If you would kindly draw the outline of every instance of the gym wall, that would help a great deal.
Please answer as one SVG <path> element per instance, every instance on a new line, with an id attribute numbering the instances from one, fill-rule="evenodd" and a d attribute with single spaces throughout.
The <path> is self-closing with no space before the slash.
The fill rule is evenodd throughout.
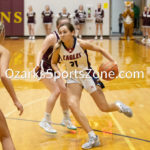
<path id="1" fill-rule="evenodd" d="M 51 9 L 54 13 L 54 17 L 52 30 L 55 30 L 55 24 L 57 17 L 58 14 L 62 9 L 65 6 L 70 14 L 73 16 L 75 11 L 81 3 L 82 5 L 83 3 L 84 9 L 87 13 L 87 7 L 91 7 L 92 11 L 92 18 L 86 21 L 85 27 L 84 28 L 83 35 L 95 35 L 95 24 L 94 13 L 98 3 L 101 3 L 104 10 L 105 15 L 104 20 L 103 31 L 104 35 L 109 35 L 110 22 L 109 21 L 109 11 L 110 13 L 109 6 L 109 0 L 68 0 L 46 0 L 25 0 L 24 3 L 24 33 L 27 37 L 28 33 L 27 20 L 26 14 L 28 10 L 28 6 L 31 5 L 32 5 L 33 9 L 36 13 L 36 20 L 35 31 L 35 35 L 40 36 L 45 34 L 44 26 L 43 26 L 41 14 L 47 4 L 49 5 Z M 73 18 L 72 21 L 73 23 Z"/>
<path id="2" fill-rule="evenodd" d="M 36 17 L 35 34 L 37 36 L 41 36 L 45 35 L 45 32 L 44 27 L 42 22 L 42 18 L 41 14 L 45 7 L 45 5 L 49 5 L 51 9 L 54 13 L 54 18 L 53 23 L 52 30 L 55 30 L 55 24 L 57 17 L 58 13 L 62 10 L 63 7 L 66 7 L 69 13 L 70 12 L 73 18 L 74 12 L 78 7 L 81 3 L 84 7 L 84 11 L 85 10 L 87 14 L 87 11 L 90 6 L 91 10 L 91 18 L 87 20 L 83 31 L 83 35 L 95 35 L 95 28 L 96 30 L 95 23 L 95 19 L 94 17 L 95 9 L 97 9 L 97 4 L 100 3 L 102 4 L 102 8 L 104 9 L 105 17 L 104 15 L 103 34 L 105 35 L 109 35 L 110 31 L 110 0 L 59 0 L 11 0 L 0 0 L 0 20 L 4 22 L 5 23 L 6 31 L 6 35 L 9 36 L 28 36 L 27 16 L 26 15 L 28 11 L 28 6 L 32 4 L 33 9 L 36 13 Z M 73 24 L 73 20 L 72 18 L 72 22 Z"/>

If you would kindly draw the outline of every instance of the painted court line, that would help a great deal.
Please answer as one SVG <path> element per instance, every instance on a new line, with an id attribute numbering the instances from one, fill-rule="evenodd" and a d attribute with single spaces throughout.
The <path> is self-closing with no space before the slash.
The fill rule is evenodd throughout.
<path id="1" fill-rule="evenodd" d="M 117 120 L 112 113 L 109 113 L 109 114 L 116 125 L 121 134 L 125 135 L 125 133 L 123 129 Z M 126 142 L 130 149 L 131 150 L 136 150 L 134 146 L 131 141 L 127 138 L 124 137 L 124 139 Z"/>
<path id="2" fill-rule="evenodd" d="M 109 133 L 111 134 L 124 137 L 125 140 L 131 150 L 136 150 L 135 148 L 129 139 L 129 138 L 142 141 L 149 142 L 150 142 L 150 140 L 147 140 L 134 137 L 128 136 L 126 136 L 124 131 L 119 123 L 113 115 L 114 114 L 110 113 L 109 114 L 119 130 L 121 134 L 113 133 Z M 18 118 L 8 118 L 10 115 L 18 111 L 19 110 L 15 109 L 13 110 L 12 111 L 7 113 L 8 114 L 5 114 L 6 119 L 18 120 L 25 121 L 34 122 L 38 122 L 40 121 L 30 120 Z M 28 103 L 23 105 L 24 107 L 24 108 L 36 103 L 41 101 L 47 98 L 48 97 L 42 97 L 44 98 L 37 99 Z M 104 132 L 99 130 L 94 129 L 92 130 L 99 132 Z M 56 125 L 60 125 L 61 124 L 55 123 L 52 124 Z M 80 128 L 82 127 L 77 127 Z"/>
<path id="3" fill-rule="evenodd" d="M 106 133 L 112 135 L 118 136 L 122 137 L 136 140 L 150 143 L 150 140 L 140 138 L 136 137 L 134 137 L 130 136 L 117 133 L 109 132 L 110 131 L 105 131 L 94 129 L 93 130 L 97 132 Z M 23 121 L 28 122 L 32 122 L 37 123 L 41 121 L 36 120 L 32 120 L 20 118 L 7 117 L 6 119 L 13 120 Z M 54 125 L 58 125 L 63 126 L 59 123 L 50 122 Z M 80 129 L 83 127 L 76 127 Z"/>

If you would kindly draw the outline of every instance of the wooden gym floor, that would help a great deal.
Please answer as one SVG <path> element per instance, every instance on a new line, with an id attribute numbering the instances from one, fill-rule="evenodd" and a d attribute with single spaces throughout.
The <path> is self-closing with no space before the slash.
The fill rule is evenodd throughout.
<path id="1" fill-rule="evenodd" d="M 117 112 L 111 113 L 104 113 L 100 112 L 87 92 L 83 91 L 81 102 L 81 108 L 86 115 L 93 129 L 95 129 L 97 134 L 100 138 L 102 146 L 94 149 L 95 150 L 150 150 L 150 98 L 150 48 L 135 42 L 136 41 L 121 41 L 116 38 L 109 40 L 98 41 L 91 40 L 91 42 L 101 46 L 111 53 L 118 63 L 120 71 L 126 71 L 128 76 L 125 78 L 119 78 L 112 81 L 103 81 L 106 87 L 104 93 L 109 103 L 117 100 L 121 100 L 132 108 L 134 113 L 133 118 L 129 118 Z M 53 127 L 59 132 L 54 135 L 47 133 L 37 125 L 44 115 L 46 101 L 50 94 L 46 88 L 38 81 L 32 77 L 25 79 L 12 79 L 18 97 L 24 106 L 24 114 L 20 117 L 8 94 L 0 81 L 0 107 L 5 114 L 10 131 L 17 150 L 80 150 L 82 145 L 88 137 L 81 128 L 78 128 L 77 132 L 70 131 L 66 128 L 59 125 L 63 117 L 61 108 L 58 99 L 52 114 L 52 120 L 54 123 Z M 24 71 L 29 72 L 34 68 L 36 61 L 36 56 L 42 45 L 43 39 L 39 39 L 32 41 L 22 39 L 18 40 L 7 40 L 4 41 L 4 46 L 10 50 L 11 55 L 10 68 L 16 71 Z M 89 52 L 89 58 L 93 67 L 97 71 L 98 67 L 101 63 L 107 61 L 99 53 L 93 52 Z M 141 75 L 139 79 L 131 77 L 131 73 L 127 71 L 135 72 L 133 71 L 143 71 L 144 76 Z M 75 120 L 73 116 L 71 115 L 72 120 L 75 125 L 81 127 Z"/>

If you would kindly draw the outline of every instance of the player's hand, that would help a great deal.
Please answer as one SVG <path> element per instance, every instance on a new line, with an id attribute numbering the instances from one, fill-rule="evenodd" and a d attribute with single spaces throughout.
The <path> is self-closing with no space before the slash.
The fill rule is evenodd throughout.
<path id="1" fill-rule="evenodd" d="M 22 104 L 18 101 L 17 101 L 14 103 L 18 110 L 19 111 L 20 111 L 19 115 L 21 115 L 22 114 L 24 110 Z"/>

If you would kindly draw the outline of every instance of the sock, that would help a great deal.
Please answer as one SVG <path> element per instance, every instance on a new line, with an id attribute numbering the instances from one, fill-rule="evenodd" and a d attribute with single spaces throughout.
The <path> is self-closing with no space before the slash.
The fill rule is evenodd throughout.
<path id="1" fill-rule="evenodd" d="M 89 132 L 88 133 L 89 138 L 94 137 L 95 139 L 96 135 L 95 132 L 93 130 Z"/>
<path id="2" fill-rule="evenodd" d="M 64 112 L 63 110 L 64 118 L 65 119 L 69 120 L 68 119 L 70 120 L 69 111 L 70 110 L 65 110 Z"/>
<path id="3" fill-rule="evenodd" d="M 44 119 L 46 121 L 51 121 L 51 118 L 50 113 L 45 112 Z"/>

